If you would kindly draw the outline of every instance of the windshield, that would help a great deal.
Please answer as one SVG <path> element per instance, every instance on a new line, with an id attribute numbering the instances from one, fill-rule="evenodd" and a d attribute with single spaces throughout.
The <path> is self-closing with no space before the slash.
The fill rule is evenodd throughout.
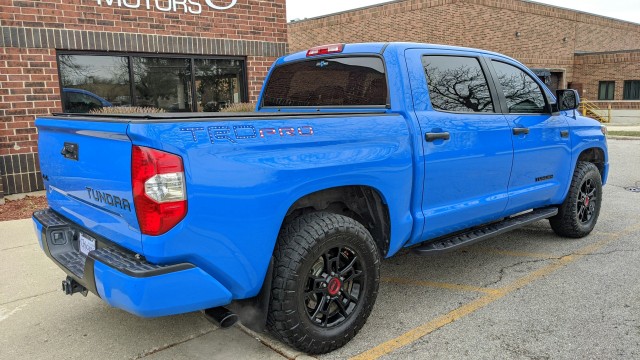
<path id="1" fill-rule="evenodd" d="M 387 84 L 383 60 L 377 57 L 341 57 L 309 60 L 283 65 L 274 69 L 266 86 L 263 98 L 263 106 L 270 107 L 309 107 L 332 106 L 385 106 L 387 102 Z"/>

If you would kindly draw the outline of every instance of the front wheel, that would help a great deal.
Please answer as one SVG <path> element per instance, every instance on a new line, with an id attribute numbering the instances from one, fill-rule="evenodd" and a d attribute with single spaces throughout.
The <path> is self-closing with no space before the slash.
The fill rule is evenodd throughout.
<path id="1" fill-rule="evenodd" d="M 596 225 L 600 210 L 602 201 L 602 182 L 600 173 L 594 164 L 587 162 L 579 162 L 574 173 L 570 189 L 566 199 L 560 207 L 557 215 L 549 219 L 551 226 L 555 233 L 563 237 L 576 238 L 580 238 L 588 235 Z"/>
<path id="2" fill-rule="evenodd" d="M 365 227 L 349 217 L 328 213 L 313 213 L 296 218 L 281 231 L 275 253 L 275 267 L 268 318 L 268 328 L 284 342 L 304 352 L 314 354 L 326 353 L 341 347 L 352 339 L 364 325 L 372 309 L 378 292 L 380 261 L 380 254 L 372 237 Z"/>

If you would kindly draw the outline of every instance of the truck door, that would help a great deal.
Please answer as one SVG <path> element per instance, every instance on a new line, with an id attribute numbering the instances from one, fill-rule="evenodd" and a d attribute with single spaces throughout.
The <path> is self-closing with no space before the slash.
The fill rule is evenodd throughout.
<path id="1" fill-rule="evenodd" d="M 514 160 L 509 186 L 509 199 L 507 212 L 512 213 L 562 202 L 566 186 L 570 181 L 572 171 L 570 130 L 567 117 L 558 112 L 553 114 L 549 102 L 550 96 L 545 96 L 545 87 L 532 73 L 515 63 L 509 62 L 502 58 L 491 58 L 489 62 L 506 118 L 513 132 Z"/>
<path id="2" fill-rule="evenodd" d="M 483 58 L 473 52 L 414 50 L 407 50 L 406 56 L 415 110 L 421 131 L 422 152 L 419 160 L 424 162 L 424 187 L 422 199 L 422 209 L 425 221 L 421 239 L 415 242 L 422 241 L 500 218 L 503 214 L 508 200 L 508 186 L 513 154 L 511 129 L 504 116 L 499 110 L 496 90 L 490 85 L 487 65 Z"/>

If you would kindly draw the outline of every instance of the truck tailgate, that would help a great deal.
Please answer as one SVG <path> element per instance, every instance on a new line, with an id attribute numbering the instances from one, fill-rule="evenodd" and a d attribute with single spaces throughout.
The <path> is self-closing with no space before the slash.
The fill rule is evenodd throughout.
<path id="1" fill-rule="evenodd" d="M 142 253 L 141 237 L 133 201 L 131 177 L 131 160 L 132 144 L 127 134 L 128 124 L 122 122 L 68 120 L 57 118 L 40 118 L 35 122 L 39 132 L 39 149 L 42 174 L 45 181 L 49 205 L 54 211 L 80 225 L 132 251 Z"/>

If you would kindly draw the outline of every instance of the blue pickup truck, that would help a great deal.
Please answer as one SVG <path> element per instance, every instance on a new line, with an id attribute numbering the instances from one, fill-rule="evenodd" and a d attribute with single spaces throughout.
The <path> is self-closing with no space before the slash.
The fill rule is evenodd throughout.
<path id="1" fill-rule="evenodd" d="M 381 260 L 406 248 L 424 256 L 450 251 L 545 218 L 560 237 L 577 238 L 587 236 L 597 223 L 608 170 L 606 127 L 575 112 L 580 100 L 575 90 L 560 90 L 554 95 L 531 71 L 515 60 L 496 53 L 474 49 L 411 43 L 330 44 L 282 57 L 272 66 L 254 113 L 227 113 L 92 115 L 57 114 L 38 118 L 40 160 L 50 208 L 34 214 L 36 233 L 43 251 L 68 274 L 62 285 L 67 294 L 92 292 L 111 305 L 146 318 L 203 310 L 206 316 L 228 327 L 246 312 L 253 326 L 266 328 L 290 345 L 309 353 L 324 353 L 344 345 L 359 332 L 371 312 L 378 292 Z"/>

